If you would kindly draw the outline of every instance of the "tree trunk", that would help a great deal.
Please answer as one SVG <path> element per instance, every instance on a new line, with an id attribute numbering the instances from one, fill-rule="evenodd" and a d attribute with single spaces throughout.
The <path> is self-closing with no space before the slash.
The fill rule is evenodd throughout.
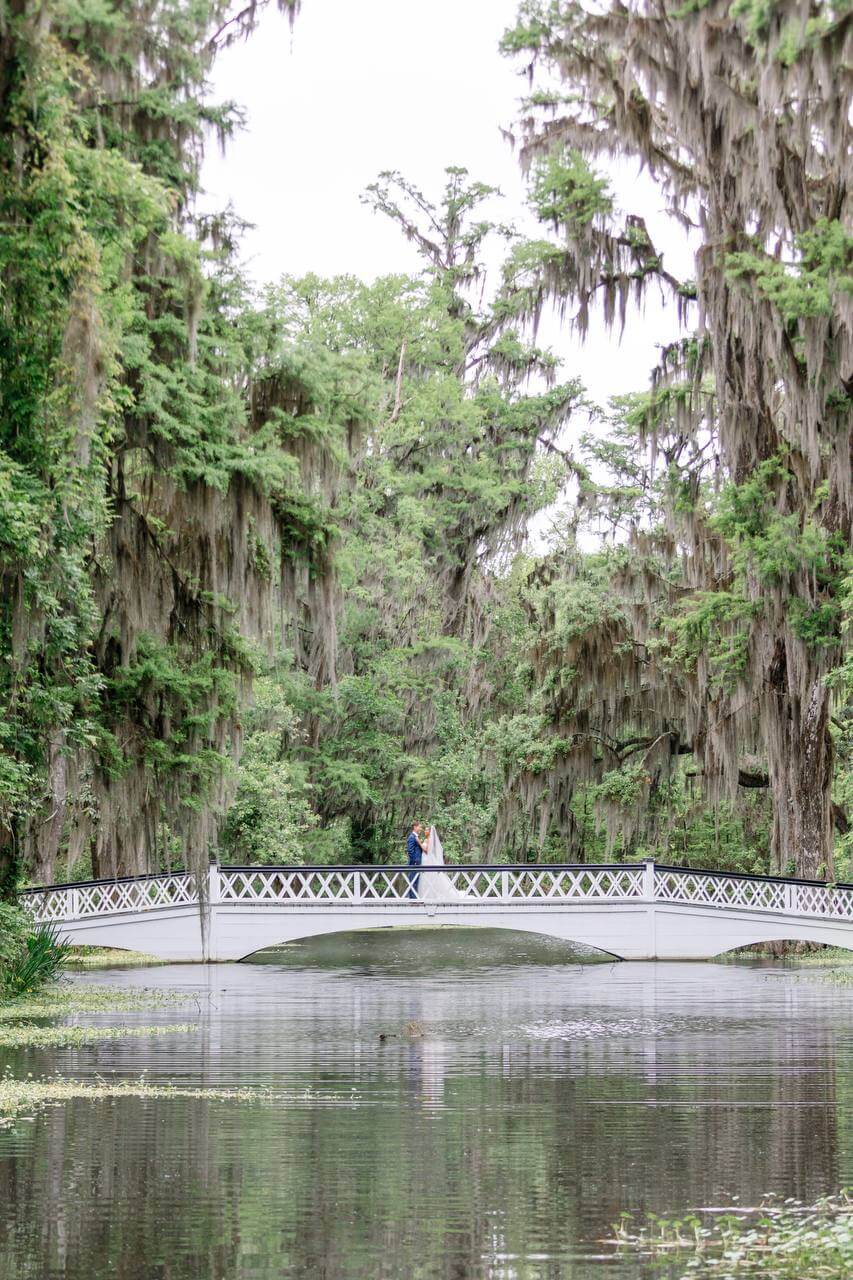
<path id="1" fill-rule="evenodd" d="M 773 798 L 772 854 L 775 867 L 780 874 L 792 870 L 799 877 L 815 879 L 832 878 L 834 873 L 832 851 L 832 809 L 831 790 L 833 745 L 829 730 L 829 695 L 822 678 L 816 677 L 805 690 L 805 696 L 771 690 L 765 695 L 765 722 L 778 749 L 769 751 L 770 781 Z"/>
<path id="2" fill-rule="evenodd" d="M 0 902 L 14 900 L 20 867 L 17 849 L 17 841 L 15 833 L 6 823 L 0 821 Z"/>

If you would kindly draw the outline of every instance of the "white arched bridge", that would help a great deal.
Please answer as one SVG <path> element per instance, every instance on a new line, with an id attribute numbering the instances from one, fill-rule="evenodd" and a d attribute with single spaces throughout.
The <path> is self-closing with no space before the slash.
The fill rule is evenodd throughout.
<path id="1" fill-rule="evenodd" d="M 55 922 L 62 937 L 71 943 L 129 949 L 176 961 L 235 961 L 272 945 L 330 933 L 426 923 L 519 930 L 590 946 L 626 960 L 707 959 L 747 944 L 796 939 L 853 949 L 853 886 L 690 870 L 646 862 L 640 864 L 463 866 L 412 869 L 391 867 L 222 867 L 212 864 L 205 876 L 180 873 L 52 886 L 26 891 L 22 900 L 38 922 Z"/>

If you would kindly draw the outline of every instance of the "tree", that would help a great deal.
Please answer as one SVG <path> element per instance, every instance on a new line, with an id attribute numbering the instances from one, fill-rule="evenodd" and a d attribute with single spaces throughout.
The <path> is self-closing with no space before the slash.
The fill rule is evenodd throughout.
<path id="1" fill-rule="evenodd" d="M 454 844 L 472 852 L 486 839 L 494 800 L 483 780 L 478 736 L 490 706 L 498 664 L 492 658 L 500 623 L 495 571 L 510 562 L 525 534 L 527 519 L 553 497 L 565 462 L 549 454 L 555 435 L 580 399 L 578 382 L 556 383 L 556 365 L 549 353 L 526 341 L 500 308 L 501 298 L 477 302 L 473 287 L 481 278 L 488 241 L 515 240 L 513 231 L 483 215 L 496 191 L 453 168 L 438 205 L 397 174 L 383 175 L 365 197 L 419 245 L 426 267 L 420 276 L 387 277 L 369 286 L 351 278 L 286 280 L 268 291 L 260 323 L 274 338 L 270 359 L 314 370 L 329 399 L 340 399 L 342 369 L 362 388 L 363 408 L 352 435 L 347 482 L 338 486 L 332 512 L 337 531 L 332 552 L 336 630 L 334 677 L 311 660 L 315 632 L 310 618 L 284 633 L 296 666 L 281 663 L 273 677 L 299 714 L 303 735 L 285 753 L 308 769 L 309 798 L 324 827 L 303 837 L 306 856 L 338 856 L 341 837 L 356 860 L 381 861 L 398 849 L 400 833 L 413 812 L 431 813 Z"/>
<path id="2" fill-rule="evenodd" d="M 650 393 L 630 411 L 673 479 L 656 545 L 684 576 L 669 635 L 694 689 L 684 709 L 710 794 L 732 793 L 756 731 L 772 791 L 774 863 L 810 877 L 831 870 L 832 694 L 826 678 L 844 655 L 839 596 L 849 562 L 851 522 L 851 292 L 849 70 L 850 15 L 845 5 L 714 0 L 671 8 L 658 1 L 595 8 L 556 2 L 523 4 L 517 26 L 503 40 L 506 52 L 523 57 L 537 84 L 524 125 L 523 161 L 531 168 L 537 209 L 564 237 L 516 260 L 514 281 L 533 311 L 550 297 L 575 307 L 573 321 L 583 333 L 591 306 L 600 300 L 607 321 L 624 323 L 629 303 L 655 285 L 669 295 L 684 318 L 695 316 L 695 333 L 665 350 Z M 624 156 L 638 159 L 664 194 L 670 211 L 697 239 L 695 282 L 674 278 L 639 215 L 622 215 L 592 161 Z M 636 544 L 645 540 L 649 529 L 639 520 L 631 531 Z M 614 706 L 613 734 L 622 727 Z"/>
<path id="3" fill-rule="evenodd" d="M 510 292 L 479 303 L 470 286 L 483 281 L 483 258 L 489 239 L 513 241 L 515 232 L 483 215 L 495 189 L 469 179 L 464 170 L 450 169 L 442 200 L 436 205 L 400 175 L 384 174 L 366 195 L 377 211 L 392 218 L 418 246 L 426 266 L 421 277 L 381 279 L 371 287 L 350 280 L 289 282 L 277 295 L 278 304 L 301 313 L 306 341 L 363 356 L 377 382 L 377 408 L 352 465 L 352 481 L 335 507 L 342 534 L 335 554 L 341 599 L 337 689 L 316 693 L 304 703 L 309 725 L 306 751 L 320 815 L 326 823 L 347 816 L 356 857 L 372 860 L 386 856 L 413 813 L 431 812 L 454 842 L 469 849 L 483 839 L 490 804 L 475 780 L 481 773 L 476 739 L 493 697 L 489 668 L 496 608 L 496 569 L 510 562 L 525 535 L 528 519 L 552 498 L 565 466 L 548 451 L 582 395 L 576 380 L 558 383 L 552 355 L 526 341 L 513 317 Z"/>
<path id="4" fill-rule="evenodd" d="M 309 556 L 324 543 L 324 518 L 305 491 L 297 454 L 308 451 L 296 428 L 284 441 L 269 424 L 282 378 L 255 364 L 244 289 L 230 262 L 234 228 L 224 219 L 198 224 L 192 209 L 204 136 L 211 127 L 226 137 L 238 119 L 233 107 L 208 104 L 205 78 L 219 46 L 252 30 L 262 4 L 78 4 L 52 0 L 35 7 L 11 0 L 0 35 L 0 164 L 4 234 L 0 248 L 0 554 L 1 596 L 0 885 L 10 885 L 24 860 L 38 878 L 51 878 L 57 857 L 89 859 L 96 874 L 153 870 L 176 837 L 200 865 L 229 787 L 226 762 L 239 749 L 238 688 L 252 676 L 246 640 L 258 636 L 288 584 L 269 570 L 279 551 Z"/>

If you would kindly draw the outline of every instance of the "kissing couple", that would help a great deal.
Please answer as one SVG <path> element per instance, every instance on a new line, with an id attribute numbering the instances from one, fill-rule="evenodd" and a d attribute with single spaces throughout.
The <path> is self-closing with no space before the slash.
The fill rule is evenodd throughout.
<path id="1" fill-rule="evenodd" d="M 412 823 L 406 842 L 406 853 L 409 866 L 426 867 L 445 866 L 443 847 L 436 827 L 424 826 L 417 821 Z M 462 900 L 466 895 L 456 888 L 448 875 L 438 872 L 429 872 L 425 874 L 410 871 L 406 873 L 409 882 L 406 899 L 428 902 L 452 902 Z"/>

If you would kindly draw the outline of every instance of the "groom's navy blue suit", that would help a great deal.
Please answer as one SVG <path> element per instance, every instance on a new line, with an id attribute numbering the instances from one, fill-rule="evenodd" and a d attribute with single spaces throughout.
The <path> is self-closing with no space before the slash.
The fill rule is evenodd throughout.
<path id="1" fill-rule="evenodd" d="M 410 866 L 420 866 L 422 862 L 422 847 L 415 832 L 411 831 L 407 839 L 406 848 L 408 862 Z M 406 897 L 410 899 L 416 899 L 419 880 L 419 873 L 408 873 L 409 885 Z"/>

